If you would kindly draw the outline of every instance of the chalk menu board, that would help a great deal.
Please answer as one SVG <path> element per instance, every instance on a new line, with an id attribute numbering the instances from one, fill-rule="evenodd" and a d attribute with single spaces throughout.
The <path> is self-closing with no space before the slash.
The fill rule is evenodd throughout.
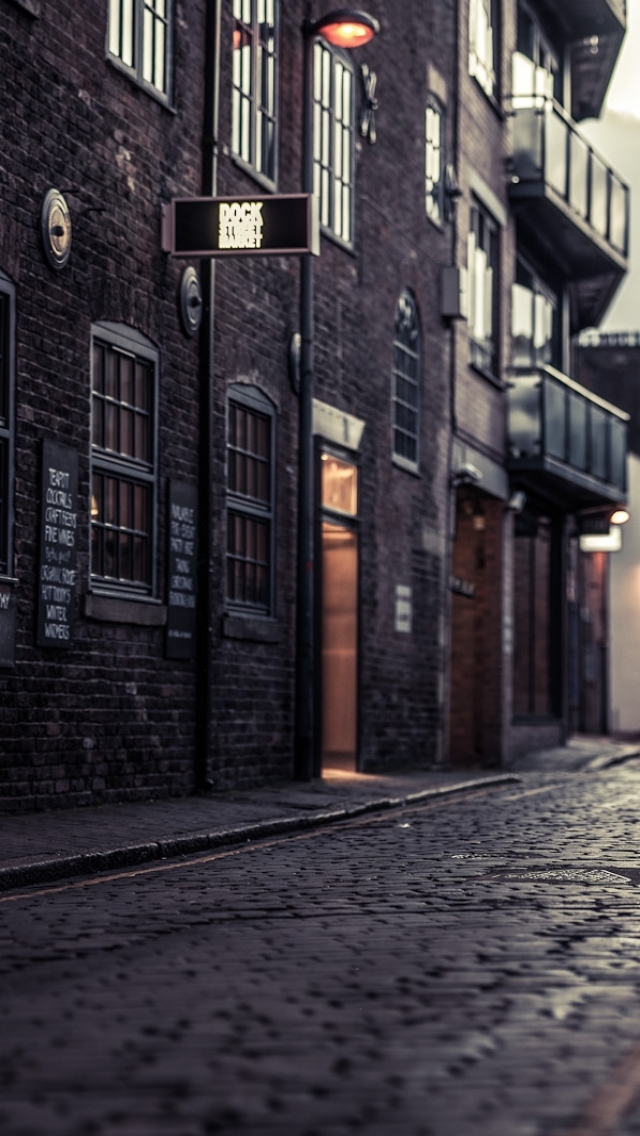
<path id="1" fill-rule="evenodd" d="M 196 575 L 197 571 L 197 486 L 171 480 L 169 487 L 168 546 L 168 586 L 165 652 L 168 659 L 191 659 L 195 657 L 197 641 Z"/>
<path id="2" fill-rule="evenodd" d="M 57 648 L 68 648 L 72 646 L 75 609 L 78 462 L 77 452 L 70 447 L 44 440 L 42 446 L 42 473 L 40 539 L 40 563 L 38 579 L 36 635 L 36 645 Z"/>

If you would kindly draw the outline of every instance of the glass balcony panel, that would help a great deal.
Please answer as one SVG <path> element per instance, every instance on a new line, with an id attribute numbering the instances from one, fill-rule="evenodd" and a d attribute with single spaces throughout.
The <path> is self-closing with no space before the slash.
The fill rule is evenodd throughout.
<path id="1" fill-rule="evenodd" d="M 569 200 L 572 207 L 582 218 L 586 219 L 588 215 L 588 187 L 589 165 L 589 148 L 581 136 L 572 131 L 570 135 L 570 175 Z"/>
<path id="2" fill-rule="evenodd" d="M 538 180 L 542 177 L 543 163 L 543 142 L 544 116 L 530 106 L 516 112 L 513 124 L 513 138 L 514 152 L 513 157 L 514 169 L 518 177 L 523 181 Z"/>
<path id="3" fill-rule="evenodd" d="M 547 377 L 544 382 L 545 439 L 545 450 L 547 454 L 562 461 L 566 461 L 566 417 L 567 413 L 566 390 L 561 384 Z"/>
<path id="4" fill-rule="evenodd" d="M 541 454 L 541 408 L 540 404 L 541 386 L 540 376 L 519 377 L 509 390 L 508 407 L 508 426 L 510 450 L 514 457 L 529 457 Z"/>
<path id="5" fill-rule="evenodd" d="M 602 409 L 594 405 L 591 409 L 591 473 L 595 476 L 604 481 L 608 480 L 607 455 L 607 439 L 609 415 Z"/>
<path id="6" fill-rule="evenodd" d="M 608 219 L 608 169 L 596 154 L 592 154 L 591 173 L 591 224 L 602 237 L 607 237 Z"/>
<path id="7" fill-rule="evenodd" d="M 610 474 L 609 481 L 626 493 L 626 465 L 627 443 L 627 427 L 624 421 L 612 417 L 610 427 L 610 449 L 611 453 Z"/>
<path id="8" fill-rule="evenodd" d="M 626 253 L 628 240 L 627 229 L 627 189 L 614 174 L 611 174 L 610 230 L 610 239 L 612 244 L 621 251 Z"/>
<path id="9" fill-rule="evenodd" d="M 550 103 L 547 110 L 540 118 L 546 127 L 545 134 L 546 151 L 545 149 L 546 178 L 549 184 L 565 199 L 568 195 L 568 172 L 567 168 L 568 126 L 559 114 L 553 113 Z"/>
<path id="10" fill-rule="evenodd" d="M 584 396 L 570 390 L 569 395 L 569 461 L 572 466 L 582 470 L 587 470 L 588 454 L 588 403 Z"/>

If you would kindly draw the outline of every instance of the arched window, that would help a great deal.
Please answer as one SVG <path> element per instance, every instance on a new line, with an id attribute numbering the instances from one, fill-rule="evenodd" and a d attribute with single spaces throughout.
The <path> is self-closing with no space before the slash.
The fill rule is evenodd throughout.
<path id="1" fill-rule="evenodd" d="M 413 297 L 408 290 L 403 290 L 398 301 L 395 318 L 395 329 L 393 350 L 392 393 L 392 422 L 393 436 L 392 443 L 393 457 L 396 463 L 417 471 L 419 459 L 420 364 L 420 339 L 417 308 Z"/>

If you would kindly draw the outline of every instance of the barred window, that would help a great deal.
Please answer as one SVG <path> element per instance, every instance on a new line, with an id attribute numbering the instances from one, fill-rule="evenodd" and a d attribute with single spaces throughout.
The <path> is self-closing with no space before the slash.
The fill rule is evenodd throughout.
<path id="1" fill-rule="evenodd" d="M 112 588 L 150 596 L 154 590 L 154 536 L 156 457 L 155 409 L 158 361 L 157 353 L 143 338 L 112 334 L 106 338 L 104 328 L 94 331 L 92 350 L 92 468 L 91 493 L 91 581 L 99 590 Z"/>
<path id="2" fill-rule="evenodd" d="M 354 182 L 354 101 L 353 74 L 349 60 L 323 42 L 314 44 L 314 112 L 313 123 L 314 191 L 320 201 L 320 221 L 323 227 L 349 246 L 353 243 L 352 221 Z"/>
<path id="3" fill-rule="evenodd" d="M 13 466 L 12 404 L 13 398 L 13 307 L 14 295 L 12 286 L 4 275 L 0 272 L 0 575 L 10 575 L 12 556 L 12 510 L 11 506 L 12 492 Z"/>
<path id="4" fill-rule="evenodd" d="M 420 342 L 417 307 L 411 293 L 405 290 L 399 298 L 396 310 L 393 352 L 392 394 L 393 434 L 393 456 L 395 461 L 413 470 L 418 470 L 419 453 L 420 369 Z"/>
<path id="5" fill-rule="evenodd" d="M 168 100 L 170 96 L 170 55 L 172 0 L 109 0 L 108 41 L 108 50 L 110 57 L 126 68 L 134 78 Z"/>
<path id="6" fill-rule="evenodd" d="M 274 186 L 277 176 L 277 95 L 278 61 L 277 47 L 279 4 L 276 0 L 233 0 L 232 119 L 232 153 Z"/>
<path id="7" fill-rule="evenodd" d="M 230 389 L 228 405 L 227 478 L 227 601 L 229 606 L 247 612 L 271 614 L 273 606 L 273 551 L 274 483 L 273 457 L 274 407 L 258 389 L 235 386 Z"/>

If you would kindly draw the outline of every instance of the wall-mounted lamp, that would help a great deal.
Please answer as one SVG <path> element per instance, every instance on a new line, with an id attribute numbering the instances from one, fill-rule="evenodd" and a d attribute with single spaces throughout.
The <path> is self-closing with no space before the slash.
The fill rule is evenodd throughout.
<path id="1" fill-rule="evenodd" d="M 380 31 L 379 23 L 375 18 L 360 10 L 352 9 L 340 9 L 327 14 L 311 24 L 311 35 L 321 35 L 330 45 L 351 49 L 364 45 L 372 40 Z"/>
<path id="2" fill-rule="evenodd" d="M 512 512 L 518 514 L 522 512 L 526 503 L 526 495 L 524 491 L 520 490 L 516 490 L 511 495 L 508 502 L 508 509 Z"/>
<path id="3" fill-rule="evenodd" d="M 630 518 L 629 512 L 624 508 L 619 508 L 613 512 L 609 519 L 611 524 L 618 525 L 626 524 Z"/>

